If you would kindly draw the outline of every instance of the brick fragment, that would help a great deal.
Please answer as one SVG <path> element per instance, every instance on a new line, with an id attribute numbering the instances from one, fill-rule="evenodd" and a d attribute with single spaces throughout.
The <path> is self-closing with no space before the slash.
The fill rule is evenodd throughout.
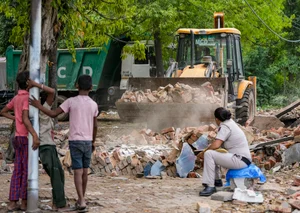
<path id="1" fill-rule="evenodd" d="M 175 128 L 173 127 L 170 127 L 166 128 L 162 130 L 161 129 L 161 134 L 165 134 L 171 132 L 175 132 Z"/>
<path id="2" fill-rule="evenodd" d="M 215 131 L 217 128 L 217 126 L 213 124 L 210 124 L 208 130 L 209 131 Z"/>
<path id="3" fill-rule="evenodd" d="M 289 202 L 290 205 L 294 208 L 299 210 L 300 208 L 300 200 L 290 199 Z"/>
<path id="4" fill-rule="evenodd" d="M 259 156 L 254 156 L 252 159 L 253 163 L 257 165 L 258 165 L 262 162 L 262 158 Z"/>
<path id="5" fill-rule="evenodd" d="M 271 165 L 271 167 L 274 167 L 277 161 L 276 160 L 272 155 L 270 158 L 269 156 L 269 161 Z"/>
<path id="6" fill-rule="evenodd" d="M 120 161 L 123 160 L 123 156 L 121 155 L 120 150 L 118 147 L 117 150 L 116 148 L 113 152 L 113 155 L 116 161 Z"/>
<path id="7" fill-rule="evenodd" d="M 108 165 L 106 166 L 105 167 L 105 172 L 108 174 L 112 173 L 111 172 L 111 171 Z"/>
<path id="8" fill-rule="evenodd" d="M 289 207 L 285 207 L 278 205 L 270 205 L 268 209 L 271 211 L 283 213 L 289 213 L 291 212 L 291 208 Z"/>
<path id="9" fill-rule="evenodd" d="M 273 155 L 276 160 L 276 162 L 281 162 L 282 159 L 280 151 L 276 149 Z"/>
<path id="10" fill-rule="evenodd" d="M 294 177 L 293 186 L 300 186 L 300 175 L 299 177 L 298 175 Z"/>
<path id="11" fill-rule="evenodd" d="M 210 205 L 206 203 L 202 203 L 198 202 L 197 204 L 197 208 L 199 213 L 208 213 L 212 212 L 211 209 Z"/>
<path id="12" fill-rule="evenodd" d="M 264 167 L 266 170 L 270 170 L 272 167 L 271 168 L 271 163 L 268 161 L 264 163 Z"/>
<path id="13" fill-rule="evenodd" d="M 233 199 L 232 204 L 241 206 L 245 206 L 249 204 L 248 203 L 243 201 L 238 200 L 234 200 Z"/>

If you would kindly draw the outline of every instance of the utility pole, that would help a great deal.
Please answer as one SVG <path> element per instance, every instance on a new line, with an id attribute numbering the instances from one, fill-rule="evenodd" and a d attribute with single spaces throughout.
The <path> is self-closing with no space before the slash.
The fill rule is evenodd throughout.
<path id="1" fill-rule="evenodd" d="M 29 51 L 30 57 L 29 56 L 30 64 L 30 79 L 40 83 L 40 64 L 41 42 L 41 0 L 31 0 L 31 19 L 30 42 L 30 47 Z M 34 151 L 32 149 L 33 139 L 31 134 L 29 134 L 28 155 L 28 181 L 27 208 L 27 212 L 39 212 L 38 205 L 38 174 L 38 149 Z M 32 106 L 29 106 L 29 116 L 34 129 L 39 136 L 39 110 Z M 30 88 L 30 97 L 33 96 L 37 99 L 39 99 L 39 88 Z"/>

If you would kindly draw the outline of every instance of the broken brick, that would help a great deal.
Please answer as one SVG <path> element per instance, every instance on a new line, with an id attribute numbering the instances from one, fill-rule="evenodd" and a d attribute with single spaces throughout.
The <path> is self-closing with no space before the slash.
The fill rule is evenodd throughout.
<path id="1" fill-rule="evenodd" d="M 202 203 L 198 202 L 197 204 L 197 208 L 199 213 L 210 213 L 211 212 L 211 208 L 209 204 L 205 203 Z"/>
<path id="2" fill-rule="evenodd" d="M 254 164 L 258 165 L 262 162 L 262 158 L 259 156 L 254 156 L 252 160 L 254 163 Z"/>
<path id="3" fill-rule="evenodd" d="M 217 128 L 217 126 L 213 124 L 210 124 L 208 130 L 209 131 L 215 131 Z"/>
<path id="4" fill-rule="evenodd" d="M 175 132 L 175 128 L 173 127 L 168 127 L 170 128 L 166 128 L 161 131 L 161 134 L 165 134 L 169 132 Z"/>
<path id="5" fill-rule="evenodd" d="M 300 200 L 290 199 L 289 202 L 290 205 L 294 208 L 299 210 L 300 208 Z"/>
<path id="6" fill-rule="evenodd" d="M 293 186 L 300 186 L 300 176 L 296 175 L 298 176 L 295 176 L 293 183 Z"/>
<path id="7" fill-rule="evenodd" d="M 276 163 L 276 159 L 272 156 L 270 158 L 269 156 L 269 161 L 271 165 L 271 167 L 274 167 Z"/>
<path id="8" fill-rule="evenodd" d="M 272 167 L 271 168 L 271 163 L 268 161 L 264 163 L 264 167 L 266 170 L 270 170 Z"/>

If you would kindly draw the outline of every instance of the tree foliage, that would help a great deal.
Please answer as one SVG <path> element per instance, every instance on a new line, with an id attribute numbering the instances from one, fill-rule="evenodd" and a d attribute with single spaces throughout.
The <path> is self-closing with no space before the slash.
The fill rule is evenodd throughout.
<path id="1" fill-rule="evenodd" d="M 298 43 L 289 43 L 281 40 L 274 32 L 283 37 L 291 40 L 299 39 L 300 33 L 300 20 L 299 16 L 300 6 L 300 0 L 254 0 L 250 1 L 240 0 L 214 0 L 208 1 L 186 0 L 91 0 L 87 2 L 83 0 L 45 0 L 44 3 L 50 1 L 52 5 L 57 11 L 58 21 L 53 28 L 59 32 L 58 42 L 61 47 L 69 48 L 71 52 L 77 47 L 100 47 L 110 39 L 130 38 L 135 44 L 124 47 L 124 53 L 134 53 L 136 58 L 145 58 L 144 46 L 139 40 L 155 40 L 155 45 L 160 50 L 156 52 L 156 58 L 167 64 L 169 57 L 174 57 L 174 52 L 167 47 L 176 40 L 175 35 L 178 28 L 213 28 L 213 12 L 225 12 L 225 27 L 234 27 L 240 30 L 242 34 L 242 38 L 245 67 L 248 75 L 258 75 L 258 95 L 260 104 L 269 104 L 272 96 L 279 93 L 290 94 L 290 87 L 294 87 L 299 76 L 299 53 L 300 49 Z M 29 21 L 30 1 L 18 0 L 2 0 L 0 4 L 0 12 L 14 24 L 7 27 L 12 29 L 9 42 L 18 46 L 23 44 L 24 37 L 29 29 Z M 263 24 L 261 20 L 274 31 L 273 33 Z M 2 32 L 0 39 L 4 41 Z M 6 22 L 0 19 L 1 23 Z"/>

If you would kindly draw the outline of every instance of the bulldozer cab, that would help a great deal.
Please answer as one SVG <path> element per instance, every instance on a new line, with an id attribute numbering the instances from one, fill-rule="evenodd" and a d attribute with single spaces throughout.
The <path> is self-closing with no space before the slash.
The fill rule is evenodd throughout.
<path id="1" fill-rule="evenodd" d="M 228 77 L 229 89 L 229 94 L 233 95 L 237 95 L 237 88 L 234 87 L 238 81 L 245 78 L 242 59 L 240 40 L 240 31 L 233 28 L 223 28 L 219 29 L 178 29 L 179 37 L 178 50 L 177 55 L 178 69 L 171 75 L 174 77 Z"/>

